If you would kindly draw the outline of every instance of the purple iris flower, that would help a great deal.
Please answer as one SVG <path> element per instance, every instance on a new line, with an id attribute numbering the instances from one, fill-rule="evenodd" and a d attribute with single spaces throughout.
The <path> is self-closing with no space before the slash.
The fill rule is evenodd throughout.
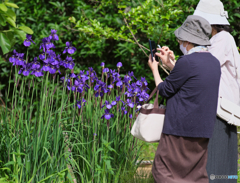
<path id="1" fill-rule="evenodd" d="M 35 44 L 35 43 L 32 39 L 32 35 L 27 34 L 26 36 L 26 40 L 25 38 L 23 45 L 24 43 L 24 46 L 29 47 L 31 44 L 31 42 Z"/>
<path id="2" fill-rule="evenodd" d="M 140 88 L 136 87 L 138 88 L 135 88 L 133 92 L 136 94 L 140 92 L 141 92 Z"/>
<path id="3" fill-rule="evenodd" d="M 109 69 L 108 68 L 104 68 L 103 71 L 104 73 L 108 73 L 109 71 Z"/>
<path id="4" fill-rule="evenodd" d="M 57 70 L 57 68 L 55 66 L 51 66 L 49 69 L 50 74 L 55 74 Z"/>
<path id="5" fill-rule="evenodd" d="M 23 65 L 27 62 L 22 58 L 18 58 L 16 61 L 16 65 Z"/>
<path id="6" fill-rule="evenodd" d="M 109 110 L 107 109 L 106 108 L 105 113 L 101 118 L 101 119 L 106 118 L 104 119 L 108 120 L 114 117 L 114 115 L 109 113 Z"/>
<path id="7" fill-rule="evenodd" d="M 48 62 L 52 65 L 59 65 L 59 63 L 54 57 L 50 57 L 48 60 Z"/>
<path id="8" fill-rule="evenodd" d="M 135 77 L 133 71 L 129 71 L 128 73 L 129 77 Z"/>
<path id="9" fill-rule="evenodd" d="M 118 68 L 122 67 L 122 63 L 120 62 L 118 62 L 117 65 Z"/>
<path id="10" fill-rule="evenodd" d="M 31 63 L 26 63 L 28 64 L 25 63 L 21 66 L 23 67 L 19 70 L 18 74 L 22 74 L 21 73 L 25 76 L 28 76 L 31 70 Z"/>
<path id="11" fill-rule="evenodd" d="M 88 68 L 90 72 L 93 72 L 94 71 L 92 67 L 90 67 Z M 87 75 L 89 75 L 88 73 Z M 88 72 L 88 71 L 87 70 L 87 72 Z"/>
<path id="12" fill-rule="evenodd" d="M 116 84 L 117 87 L 120 87 L 123 83 L 120 79 Z"/>
<path id="13" fill-rule="evenodd" d="M 69 57 L 67 56 L 66 60 L 63 61 L 63 64 L 60 64 L 66 68 L 73 69 L 75 65 L 76 64 L 72 61 L 75 60 L 71 58 L 73 57 Z"/>
<path id="14" fill-rule="evenodd" d="M 123 80 L 125 84 L 131 83 L 129 82 L 132 81 L 131 77 L 129 75 L 125 75 Z"/>
<path id="15" fill-rule="evenodd" d="M 136 85 L 140 86 L 141 87 L 142 87 L 142 83 L 139 79 L 136 83 Z"/>
<path id="16" fill-rule="evenodd" d="M 147 92 L 143 90 L 138 97 L 139 101 L 141 102 L 145 100 L 145 101 L 148 100 L 149 96 L 149 94 L 145 93 Z"/>
<path id="17" fill-rule="evenodd" d="M 131 101 L 131 99 L 127 99 L 127 105 L 132 108 L 134 107 L 134 102 Z"/>
<path id="18" fill-rule="evenodd" d="M 102 90 L 105 92 L 103 93 L 107 93 L 111 91 L 110 90 L 106 88 L 102 88 Z"/>
<path id="19" fill-rule="evenodd" d="M 42 40 L 43 43 L 40 44 L 40 51 L 42 48 L 44 52 L 45 52 L 50 49 L 53 48 L 55 48 L 54 44 L 52 43 L 50 38 L 48 37 L 44 38 Z"/>
<path id="20" fill-rule="evenodd" d="M 51 66 L 50 64 L 47 64 L 43 65 L 44 66 L 40 69 L 44 71 L 49 71 Z"/>
<path id="21" fill-rule="evenodd" d="M 49 37 L 50 39 L 54 41 L 59 40 L 59 38 L 57 34 L 56 33 L 57 31 L 53 29 L 51 29 L 51 33 Z"/>
<path id="22" fill-rule="evenodd" d="M 67 64 L 67 68 L 72 69 L 74 68 L 75 64 L 74 62 L 70 62 Z"/>
<path id="23" fill-rule="evenodd" d="M 16 65 L 16 62 L 18 58 L 18 52 L 15 50 L 13 50 L 13 54 L 15 55 L 13 55 L 9 58 L 9 62 L 13 63 L 13 65 Z"/>
<path id="24" fill-rule="evenodd" d="M 111 109 L 112 107 L 112 105 L 107 101 L 105 101 L 105 104 L 107 109 Z"/>
<path id="25" fill-rule="evenodd" d="M 130 114 L 129 116 L 130 120 L 132 118 L 132 114 Z"/>
<path id="26" fill-rule="evenodd" d="M 103 97 L 103 93 L 101 92 L 99 93 L 98 91 L 95 95 L 95 97 L 100 97 L 98 96 Z"/>
<path id="27" fill-rule="evenodd" d="M 72 78 L 76 78 L 78 76 L 73 73 L 72 73 L 68 75 L 70 76 L 68 77 Z"/>
<path id="28" fill-rule="evenodd" d="M 44 60 L 45 58 L 45 53 L 43 53 L 39 55 L 40 60 Z"/>
<path id="29" fill-rule="evenodd" d="M 78 87 L 77 90 L 77 92 L 82 93 L 83 92 L 83 88 L 82 87 Z"/>
<path id="30" fill-rule="evenodd" d="M 13 51 L 14 55 L 13 56 L 9 58 L 9 60 L 12 64 L 13 62 L 13 65 L 24 65 L 26 62 L 23 57 L 24 57 L 24 53 L 17 53 L 16 50 Z"/>
<path id="31" fill-rule="evenodd" d="M 94 87 L 94 90 L 97 91 L 99 89 L 100 85 L 96 84 Z"/>
<path id="32" fill-rule="evenodd" d="M 108 88 L 112 89 L 113 87 L 113 85 L 108 85 Z"/>
<path id="33" fill-rule="evenodd" d="M 104 68 L 105 64 L 103 61 L 100 66 Z"/>
<path id="34" fill-rule="evenodd" d="M 117 96 L 116 99 L 117 102 L 120 101 L 120 96 Z"/>
<path id="35" fill-rule="evenodd" d="M 31 75 L 35 75 L 36 77 L 40 77 L 44 75 L 42 71 L 39 69 L 37 70 L 33 70 L 31 74 Z"/>
<path id="36" fill-rule="evenodd" d="M 73 54 L 76 50 L 77 49 L 70 44 L 72 43 L 66 42 L 66 46 L 63 52 L 64 55 L 67 51 L 69 54 Z"/>
<path id="37" fill-rule="evenodd" d="M 143 82 L 146 87 L 148 84 L 145 78 L 146 77 L 141 77 L 142 84 Z"/>
<path id="38" fill-rule="evenodd" d="M 111 105 L 113 106 L 117 104 L 117 102 L 116 101 L 112 101 Z"/>
<path id="39" fill-rule="evenodd" d="M 82 82 L 85 83 L 85 81 L 89 79 L 90 78 L 86 75 L 81 75 Z"/>
<path id="40" fill-rule="evenodd" d="M 128 92 L 125 92 L 125 95 L 128 97 L 133 97 L 134 95 L 130 92 L 126 91 Z"/>
<path id="41" fill-rule="evenodd" d="M 31 69 L 35 70 L 33 69 L 39 69 L 41 66 L 39 62 L 36 61 L 32 63 L 32 65 Z"/>
<path id="42" fill-rule="evenodd" d="M 85 106 L 86 100 L 84 98 L 81 100 L 77 101 L 77 106 L 79 109 L 83 106 L 81 105 Z"/>

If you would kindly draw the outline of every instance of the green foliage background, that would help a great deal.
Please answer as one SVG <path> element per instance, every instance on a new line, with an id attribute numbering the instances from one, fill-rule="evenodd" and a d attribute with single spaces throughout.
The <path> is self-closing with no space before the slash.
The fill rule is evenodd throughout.
<path id="1" fill-rule="evenodd" d="M 134 40 L 124 20 L 125 17 L 131 30 L 140 44 L 148 48 L 148 38 L 157 41 L 161 46 L 166 45 L 170 47 L 177 55 L 181 55 L 173 31 L 183 23 L 187 16 L 192 14 L 198 2 L 195 0 L 105 0 L 98 1 L 92 0 L 54 0 L 50 1 L 42 0 L 11 0 L 18 5 L 20 9 L 13 9 L 17 15 L 16 24 L 20 23 L 29 27 L 34 31 L 33 39 L 37 44 L 30 47 L 29 54 L 31 59 L 39 54 L 37 46 L 43 37 L 46 37 L 50 29 L 57 29 L 61 39 L 58 47 L 63 47 L 66 40 L 71 40 L 73 44 L 77 49 L 77 53 L 73 56 L 77 65 L 75 68 L 76 71 L 90 67 L 97 68 L 101 62 L 105 62 L 107 67 L 115 67 L 116 63 L 120 61 L 124 64 L 122 72 L 124 74 L 128 71 L 134 71 L 136 77 L 146 77 L 150 84 L 150 88 L 154 87 L 152 75 L 146 63 L 148 59 L 136 43 L 134 45 Z M 222 0 L 225 7 L 229 14 L 229 20 L 234 31 L 233 34 L 239 47 L 240 44 L 239 22 L 240 16 L 239 10 L 240 4 L 237 0 Z M 10 69 L 6 62 L 1 61 L 1 76 L 0 91 L 6 84 Z M 23 41 L 18 40 L 14 48 L 19 52 L 26 52 L 26 48 L 22 45 Z M 2 60 L 7 61 L 11 54 L 1 54 Z M 162 77 L 166 77 L 166 75 L 160 68 Z"/>

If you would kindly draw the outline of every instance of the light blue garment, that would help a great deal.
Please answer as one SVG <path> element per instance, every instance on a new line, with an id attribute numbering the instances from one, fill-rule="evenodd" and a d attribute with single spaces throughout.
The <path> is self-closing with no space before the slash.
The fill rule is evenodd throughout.
<path id="1" fill-rule="evenodd" d="M 207 52 L 208 50 L 209 49 L 205 46 L 198 46 L 194 47 L 188 51 L 187 55 L 188 55 L 195 52 Z"/>

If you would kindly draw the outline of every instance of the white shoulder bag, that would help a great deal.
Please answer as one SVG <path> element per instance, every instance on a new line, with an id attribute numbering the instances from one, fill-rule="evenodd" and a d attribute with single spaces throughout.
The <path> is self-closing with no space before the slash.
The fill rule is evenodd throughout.
<path id="1" fill-rule="evenodd" d="M 152 92 L 149 97 L 148 101 L 141 108 L 137 118 L 133 125 L 132 129 L 131 130 L 131 134 L 135 137 L 141 140 L 148 142 L 159 142 L 161 135 L 163 127 L 165 115 L 165 106 L 163 105 L 158 106 L 158 99 L 159 91 L 157 87 L 152 91 Z M 156 92 L 157 90 L 157 94 L 153 105 L 148 103 L 153 96 Z"/>

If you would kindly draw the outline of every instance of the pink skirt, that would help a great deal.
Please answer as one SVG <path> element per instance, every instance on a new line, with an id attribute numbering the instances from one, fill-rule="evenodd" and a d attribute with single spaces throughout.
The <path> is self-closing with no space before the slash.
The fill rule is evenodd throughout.
<path id="1" fill-rule="evenodd" d="M 152 173 L 156 183 L 209 183 L 208 175 L 206 170 L 207 158 L 207 148 L 209 140 L 208 138 L 200 138 L 184 137 L 162 134 L 157 150 L 153 164 Z"/>

